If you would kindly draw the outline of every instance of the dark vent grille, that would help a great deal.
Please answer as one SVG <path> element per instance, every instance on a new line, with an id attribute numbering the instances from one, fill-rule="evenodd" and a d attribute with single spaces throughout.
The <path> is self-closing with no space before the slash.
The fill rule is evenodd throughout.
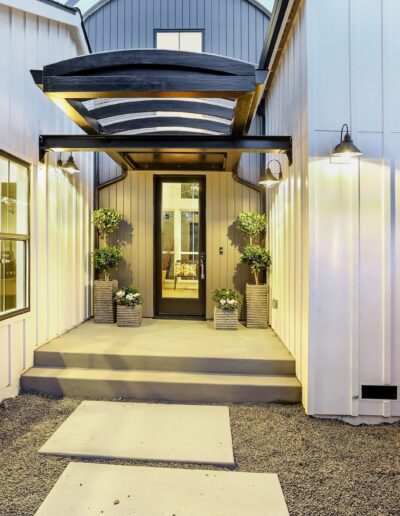
<path id="1" fill-rule="evenodd" d="M 391 400 L 397 400 L 397 386 L 383 385 L 362 385 L 362 398 L 365 399 Z"/>

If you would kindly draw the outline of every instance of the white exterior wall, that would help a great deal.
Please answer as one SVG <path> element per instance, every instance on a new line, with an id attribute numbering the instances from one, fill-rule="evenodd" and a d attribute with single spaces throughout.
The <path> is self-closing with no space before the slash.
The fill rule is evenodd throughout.
<path id="1" fill-rule="evenodd" d="M 398 21 L 400 17 L 400 1 L 392 0 L 305 0 L 284 54 L 268 100 L 267 134 L 292 134 L 295 153 L 308 133 L 308 157 L 303 155 L 302 190 L 308 197 L 308 222 L 303 227 L 303 245 L 308 247 L 309 258 L 308 271 L 299 265 L 299 231 L 295 232 L 299 218 L 296 208 L 296 160 L 270 201 L 271 233 L 271 248 L 275 262 L 271 273 L 272 296 L 279 297 L 279 309 L 271 315 L 273 326 L 296 358 L 307 349 L 308 375 L 299 374 L 300 381 L 307 383 L 304 403 L 309 414 L 325 416 L 346 416 L 357 423 L 356 416 L 382 416 L 387 418 L 400 415 L 400 401 L 361 400 L 361 385 L 400 385 L 400 277 L 398 271 L 400 255 L 400 169 L 400 105 L 398 93 L 400 88 Z M 342 123 L 349 123 L 356 144 L 364 153 L 360 159 L 348 164 L 333 164 L 330 158 L 331 148 L 339 142 Z M 307 61 L 307 80 L 300 81 L 294 60 L 296 35 L 304 32 L 301 62 Z M 299 306 L 299 283 L 306 292 L 309 284 L 308 315 L 304 306 Z M 299 91 L 303 90 L 305 84 L 307 89 L 308 107 Z M 299 324 L 308 330 L 299 337 L 296 333 Z M 305 250 L 300 256 L 305 266 L 307 254 Z M 298 127 L 305 123 L 308 127 L 299 134 Z M 297 280 L 297 272 L 302 270 L 302 280 Z"/>
<path id="2" fill-rule="evenodd" d="M 269 278 L 271 298 L 278 302 L 278 307 L 271 309 L 271 325 L 296 359 L 296 373 L 303 386 L 303 404 L 307 408 L 308 389 L 308 221 L 307 167 L 308 163 L 307 62 L 306 19 L 302 9 L 296 18 L 293 31 L 287 42 L 287 50 L 283 55 L 266 103 L 266 135 L 291 135 L 293 139 L 293 165 L 289 167 L 287 157 L 277 154 L 267 155 L 267 159 L 278 159 L 281 164 L 284 180 L 279 186 L 267 191 L 267 207 L 269 226 L 268 239 L 272 260 Z M 277 163 L 271 163 L 271 171 L 278 172 Z"/>
<path id="3" fill-rule="evenodd" d="M 83 53 L 74 27 L 4 5 L 10 1 L 0 3 L 0 37 L 2 52 L 0 63 L 0 148 L 31 163 L 31 205 L 30 209 L 31 229 L 31 312 L 0 322 L 0 399 L 17 394 L 20 374 L 33 363 L 33 351 L 39 345 L 75 326 L 89 316 L 89 290 L 90 276 L 89 253 L 91 247 L 90 214 L 92 207 L 92 178 L 93 154 L 75 155 L 82 174 L 71 177 L 57 170 L 54 166 L 57 155 L 49 155 L 46 166 L 38 163 L 38 140 L 40 134 L 77 133 L 77 127 L 36 87 L 30 74 L 30 69 L 41 69 L 44 65 Z M 71 18 L 71 24 L 75 23 L 75 15 L 46 6 L 48 14 L 54 12 L 58 17 Z M 45 4 L 30 0 L 31 10 L 42 9 Z"/>
<path id="4" fill-rule="evenodd" d="M 397 270 L 400 256 L 400 221 L 399 217 L 400 195 L 400 105 L 399 101 L 400 79 L 399 57 L 400 53 L 399 27 L 400 7 L 398 0 L 307 0 L 307 16 L 309 23 L 308 58 L 309 62 L 310 134 L 310 256 L 312 265 L 310 279 L 310 348 L 312 352 L 310 365 L 313 396 L 309 399 L 312 413 L 324 415 L 400 416 L 400 402 L 361 400 L 361 384 L 400 384 L 400 277 Z M 364 153 L 360 160 L 350 165 L 331 165 L 328 152 L 339 140 L 339 130 L 346 121 L 351 127 L 354 141 Z"/>

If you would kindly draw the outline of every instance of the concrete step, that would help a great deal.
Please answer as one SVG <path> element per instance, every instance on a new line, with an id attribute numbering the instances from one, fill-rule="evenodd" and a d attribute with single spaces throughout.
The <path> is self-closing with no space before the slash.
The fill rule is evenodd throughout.
<path id="1" fill-rule="evenodd" d="M 33 367 L 24 374 L 21 379 L 21 387 L 23 391 L 31 391 L 56 395 L 115 398 L 196 402 L 299 402 L 301 397 L 301 386 L 298 380 L 293 376 L 194 373 L 157 371 L 137 371 L 98 369 Z"/>
<path id="2" fill-rule="evenodd" d="M 266 358 L 225 357 L 207 356 L 177 356 L 138 354 L 130 354 L 126 351 L 117 353 L 76 352 L 49 350 L 44 346 L 35 351 L 34 358 L 34 366 L 41 367 L 61 368 L 66 367 L 96 369 L 125 370 L 134 371 L 160 371 L 202 373 L 251 374 L 262 375 L 295 375 L 295 360 L 287 353 L 272 353 Z"/>

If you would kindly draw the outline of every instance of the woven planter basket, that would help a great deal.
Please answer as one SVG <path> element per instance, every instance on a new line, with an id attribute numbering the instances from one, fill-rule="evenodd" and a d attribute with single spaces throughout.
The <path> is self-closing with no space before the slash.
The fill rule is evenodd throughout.
<path id="1" fill-rule="evenodd" d="M 115 323 L 115 311 L 114 294 L 118 289 L 118 280 L 94 280 L 94 319 L 95 323 Z"/>
<path id="2" fill-rule="evenodd" d="M 220 330 L 238 330 L 238 309 L 232 310 L 225 310 L 221 308 L 214 307 L 214 328 Z"/>
<path id="3" fill-rule="evenodd" d="M 246 305 L 247 309 L 246 314 L 246 319 L 247 327 L 252 328 L 268 328 L 269 324 L 268 296 L 269 292 L 267 285 L 258 285 L 246 284 Z"/>
<path id="4" fill-rule="evenodd" d="M 142 322 L 142 305 L 129 306 L 125 305 L 117 305 L 117 325 L 123 327 L 139 327 Z"/>

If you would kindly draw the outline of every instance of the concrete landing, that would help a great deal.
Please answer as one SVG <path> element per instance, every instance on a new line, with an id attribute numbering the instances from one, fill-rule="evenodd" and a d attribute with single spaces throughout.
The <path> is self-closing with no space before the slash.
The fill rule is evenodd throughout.
<path id="1" fill-rule="evenodd" d="M 190 372 L 289 375 L 295 374 L 295 361 L 275 333 L 269 329 L 249 329 L 240 324 L 237 332 L 216 332 L 212 322 L 145 319 L 141 328 L 120 328 L 115 325 L 96 324 L 92 321 L 86 322 L 35 351 L 35 367 L 65 367 L 126 370 L 181 371 Z"/>
<path id="2" fill-rule="evenodd" d="M 38 511 L 35 516 L 59 516 L 63 514 L 73 516 L 111 514 L 126 516 L 138 515 L 143 516 L 289 516 L 277 475 L 269 474 L 190 470 L 90 464 L 70 463 Z"/>
<path id="3" fill-rule="evenodd" d="M 89 458 L 118 459 L 131 459 L 188 463 L 195 463 L 234 466 L 234 461 L 228 407 L 127 403 L 92 401 L 84 401 L 58 429 L 40 450 L 40 453 Z"/>

